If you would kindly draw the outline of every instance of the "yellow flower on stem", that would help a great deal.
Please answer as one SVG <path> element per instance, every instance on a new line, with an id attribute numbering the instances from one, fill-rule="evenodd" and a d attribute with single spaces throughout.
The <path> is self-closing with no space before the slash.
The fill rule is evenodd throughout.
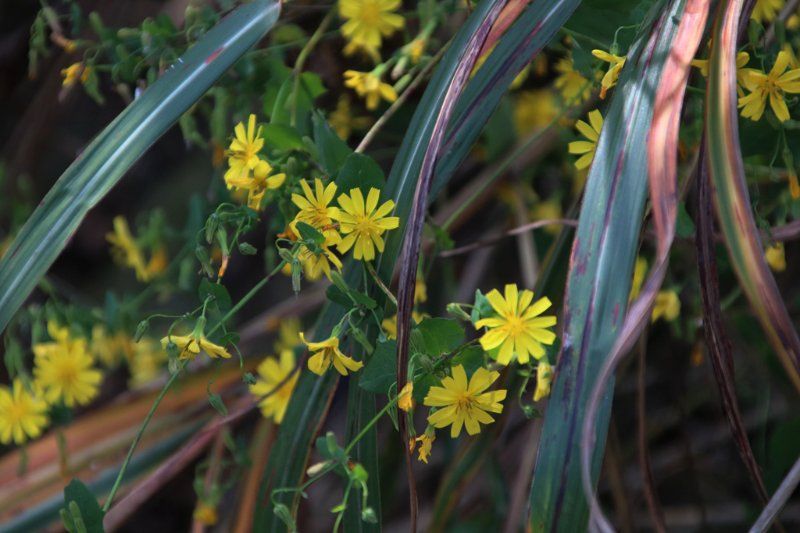
<path id="1" fill-rule="evenodd" d="M 314 373 L 321 376 L 333 365 L 337 372 L 344 376 L 351 372 L 357 371 L 363 367 L 363 363 L 355 360 L 344 354 L 339 349 L 339 339 L 335 335 L 321 342 L 314 342 L 306 340 L 303 333 L 300 333 L 300 338 L 306 345 L 311 352 L 315 352 L 308 360 L 308 368 Z"/>
<path id="2" fill-rule="evenodd" d="M 428 426 L 423 434 L 415 438 L 410 439 L 409 445 L 409 449 L 412 453 L 418 442 L 420 445 L 418 451 L 419 456 L 418 457 L 419 461 L 427 464 L 432 450 L 432 446 L 435 439 L 435 431 L 432 426 Z"/>
<path id="3" fill-rule="evenodd" d="M 651 322 L 655 322 L 662 318 L 668 321 L 673 321 L 679 316 L 681 307 L 680 300 L 677 293 L 673 290 L 662 290 L 657 293 L 651 318 Z"/>
<path id="4" fill-rule="evenodd" d="M 230 180 L 243 180 L 248 177 L 249 173 L 255 169 L 260 160 L 258 153 L 263 147 L 262 126 L 256 126 L 256 114 L 249 114 L 247 127 L 241 122 L 237 124 L 234 129 L 235 136 L 228 148 L 228 161 L 229 167 L 224 176 L 225 181 L 230 185 Z"/>
<path id="5" fill-rule="evenodd" d="M 558 75 L 554 82 L 555 86 L 560 92 L 565 101 L 570 102 L 580 103 L 588 99 L 591 93 L 591 85 L 588 79 L 574 69 L 573 57 L 569 56 L 559 60 L 555 65 L 555 69 Z"/>
<path id="6" fill-rule="evenodd" d="M 232 356 L 225 348 L 210 341 L 201 333 L 202 329 L 196 330 L 190 334 L 181 336 L 175 335 L 166 336 L 161 339 L 162 348 L 166 349 L 171 342 L 178 347 L 180 360 L 186 360 L 193 359 L 202 351 L 212 358 L 222 358 L 227 359 Z"/>
<path id="7" fill-rule="evenodd" d="M 610 89 L 616 84 L 620 73 L 625 63 L 626 57 L 616 55 L 597 49 L 596 49 L 591 51 L 593 56 L 605 62 L 609 63 L 609 69 L 603 77 L 601 81 L 600 99 L 604 99 L 607 92 Z"/>
<path id="8" fill-rule="evenodd" d="M 581 156 L 575 163 L 575 167 L 579 170 L 589 167 L 593 160 L 603 123 L 603 118 L 601 114 L 598 110 L 593 110 L 588 113 L 589 123 L 582 120 L 576 121 L 576 128 L 587 140 L 574 141 L 569 143 L 568 148 L 570 154 L 581 154 Z"/>
<path id="9" fill-rule="evenodd" d="M 309 280 L 315 281 L 321 278 L 323 274 L 330 280 L 332 267 L 339 271 L 342 267 L 342 263 L 338 256 L 329 248 L 341 239 L 337 232 L 335 240 L 328 239 L 320 246 L 318 252 L 313 251 L 306 246 L 302 246 L 298 253 L 297 259 L 303 266 L 305 275 Z"/>
<path id="10" fill-rule="evenodd" d="M 300 184 L 304 195 L 292 193 L 292 201 L 300 210 L 290 226 L 293 232 L 297 235 L 296 223 L 300 221 L 307 223 L 322 233 L 325 237 L 327 246 L 337 244 L 341 239 L 333 221 L 338 217 L 339 212 L 338 208 L 329 205 L 334 199 L 337 188 L 336 183 L 330 182 L 326 187 L 319 178 L 315 178 L 313 191 L 306 180 L 301 180 Z"/>
<path id="11" fill-rule="evenodd" d="M 111 252 L 112 256 L 116 262 L 122 265 L 133 269 L 139 281 L 146 282 L 150 280 L 152 276 L 145 260 L 144 253 L 132 235 L 128 224 L 124 217 L 120 216 L 116 216 L 113 220 L 113 225 L 114 231 L 106 234 L 106 239 L 111 245 Z"/>
<path id="12" fill-rule="evenodd" d="M 286 350 L 280 353 L 280 357 L 267 357 L 259 365 L 257 370 L 258 376 L 256 383 L 249 386 L 250 393 L 259 398 L 259 406 L 264 417 L 273 419 L 276 424 L 280 424 L 283 419 L 300 373 L 295 371 L 295 360 L 294 353 L 290 350 Z"/>
<path id="13" fill-rule="evenodd" d="M 552 305 L 548 298 L 544 297 L 533 302 L 534 292 L 524 289 L 520 294 L 515 284 L 506 284 L 505 289 L 505 299 L 496 288 L 485 296 L 498 316 L 478 320 L 474 326 L 478 329 L 485 327 L 489 330 L 479 339 L 482 346 L 486 351 L 501 347 L 496 357 L 499 364 L 508 365 L 515 355 L 519 363 L 526 364 L 530 359 L 530 355 L 539 360 L 546 354 L 542 345 L 552 345 L 556 338 L 556 334 L 547 329 L 555 325 L 557 320 L 555 316 L 539 316 Z"/>
<path id="14" fill-rule="evenodd" d="M 246 171 L 240 174 L 226 174 L 226 183 L 229 189 L 244 190 L 248 190 L 247 205 L 254 210 L 259 210 L 261 206 L 261 202 L 267 190 L 273 190 L 279 188 L 285 180 L 286 176 L 284 173 L 272 174 L 273 167 L 267 162 L 263 160 L 258 160 L 252 172 L 252 176 Z"/>
<path id="15" fill-rule="evenodd" d="M 380 198 L 380 189 L 371 188 L 365 201 L 360 188 L 353 188 L 349 195 L 343 194 L 338 197 L 338 203 L 341 208 L 337 216 L 340 226 L 340 231 L 343 237 L 337 248 L 340 253 L 345 253 L 352 248 L 356 260 L 372 261 L 375 257 L 375 248 L 381 253 L 384 249 L 384 242 L 381 236 L 385 231 L 399 228 L 399 217 L 387 216 L 395 207 L 394 201 L 389 200 L 378 206 Z"/>
<path id="16" fill-rule="evenodd" d="M 762 24 L 768 23 L 775 19 L 778 14 L 783 7 L 786 0 L 756 0 L 756 2 L 751 13 L 751 19 Z"/>
<path id="17" fill-rule="evenodd" d="M 61 73 L 64 78 L 62 82 L 62 87 L 70 87 L 74 85 L 79 81 L 84 84 L 88 79 L 91 71 L 91 67 L 82 65 L 84 64 L 79 62 L 70 65 L 66 68 L 61 70 Z"/>
<path id="18" fill-rule="evenodd" d="M 399 409 L 405 412 L 409 412 L 414 406 L 413 393 L 413 382 L 407 382 L 400 392 L 398 396 L 398 400 L 397 405 Z"/>
<path id="19" fill-rule="evenodd" d="M 345 49 L 345 54 L 351 53 L 358 47 L 368 51 L 371 56 L 375 57 L 382 44 L 382 39 L 391 35 L 404 26 L 404 18 L 395 12 L 401 5 L 401 0 L 339 0 L 339 14 L 346 21 L 341 28 L 342 33 L 350 43 L 351 47 Z"/>
<path id="20" fill-rule="evenodd" d="M 431 386 L 424 400 L 424 405 L 438 408 L 428 416 L 428 422 L 437 429 L 451 425 L 451 438 L 457 438 L 464 426 L 470 436 L 480 432 L 480 424 L 491 424 L 494 420 L 489 413 L 501 413 L 503 408 L 501 403 L 506 397 L 507 390 L 486 391 L 497 379 L 500 373 L 482 368 L 478 368 L 469 380 L 462 365 L 452 367 L 452 375 L 442 379 L 441 386 Z"/>
<path id="21" fill-rule="evenodd" d="M 780 51 L 772 68 L 768 74 L 758 69 L 747 69 L 743 85 L 749 93 L 739 99 L 738 104 L 741 109 L 741 116 L 756 121 L 760 120 L 766 107 L 766 103 L 768 98 L 772 110 L 780 122 L 788 121 L 790 117 L 785 98 L 785 93 L 800 94 L 800 69 L 787 70 L 791 58 L 787 52 Z"/>
<path id="22" fill-rule="evenodd" d="M 99 392 L 99 385 L 102 379 L 102 373 L 94 367 L 94 361 L 88 350 L 86 339 L 72 339 L 65 327 L 56 331 L 48 325 L 55 342 L 34 344 L 33 348 L 34 356 L 34 375 L 37 386 L 41 387 L 45 400 L 52 405 L 62 401 L 67 407 L 89 404 Z"/>
<path id="23" fill-rule="evenodd" d="M 27 390 L 21 380 L 17 378 L 10 387 L 0 386 L 0 443 L 9 445 L 12 441 L 19 446 L 28 440 L 37 438 L 49 422 L 47 414 L 48 407 L 46 402 L 38 395 Z"/>
<path id="24" fill-rule="evenodd" d="M 342 95 L 337 102 L 336 108 L 330 114 L 328 118 L 330 124 L 336 133 L 342 140 L 347 141 L 351 135 L 353 131 L 364 129 L 370 125 L 371 118 L 363 116 L 359 117 L 353 116 L 350 99 L 346 95 Z"/>
<path id="25" fill-rule="evenodd" d="M 354 89 L 359 96 L 365 99 L 367 109 L 371 111 L 376 109 L 381 99 L 385 100 L 390 103 L 397 99 L 397 94 L 392 86 L 381 81 L 381 72 L 379 68 L 371 72 L 361 72 L 353 70 L 348 70 L 344 72 L 345 82 L 345 86 Z"/>
<path id="26" fill-rule="evenodd" d="M 553 375 L 553 367 L 547 361 L 543 360 L 538 363 L 536 387 L 534 392 L 533 401 L 536 402 L 550 395 L 551 386 Z"/>
<path id="27" fill-rule="evenodd" d="M 772 270 L 776 272 L 781 272 L 785 271 L 786 267 L 785 251 L 783 242 L 776 242 L 765 249 L 765 257 L 766 261 Z"/>

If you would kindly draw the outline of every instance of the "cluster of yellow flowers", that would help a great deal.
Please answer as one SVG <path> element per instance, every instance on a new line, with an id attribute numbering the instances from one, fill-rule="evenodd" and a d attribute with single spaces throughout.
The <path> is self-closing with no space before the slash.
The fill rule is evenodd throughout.
<path id="1" fill-rule="evenodd" d="M 34 359 L 33 380 L 24 380 L 20 377 L 15 378 L 10 387 L 0 387 L 0 442 L 22 444 L 28 440 L 38 437 L 49 422 L 48 411 L 51 406 L 64 405 L 70 408 L 88 404 L 98 395 L 102 374 L 96 367 L 85 338 L 74 338 L 68 329 L 50 321 L 47 328 L 52 341 L 33 345 Z"/>

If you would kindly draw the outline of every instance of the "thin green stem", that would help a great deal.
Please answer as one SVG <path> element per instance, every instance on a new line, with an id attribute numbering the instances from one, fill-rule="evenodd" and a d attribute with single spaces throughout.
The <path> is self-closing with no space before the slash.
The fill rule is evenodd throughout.
<path id="1" fill-rule="evenodd" d="M 308 57 L 320 40 L 324 35 L 327 28 L 330 24 L 337 10 L 331 9 L 323 19 L 319 26 L 303 48 L 299 53 L 293 69 L 294 82 L 292 95 L 290 120 L 292 126 L 296 126 L 298 94 L 300 89 L 301 74 L 304 65 Z"/>
<path id="2" fill-rule="evenodd" d="M 395 297 L 392 293 L 390 289 L 386 286 L 380 277 L 375 270 L 373 265 L 369 262 L 364 262 L 367 271 L 382 291 L 389 299 L 396 308 L 398 307 L 397 301 Z"/>

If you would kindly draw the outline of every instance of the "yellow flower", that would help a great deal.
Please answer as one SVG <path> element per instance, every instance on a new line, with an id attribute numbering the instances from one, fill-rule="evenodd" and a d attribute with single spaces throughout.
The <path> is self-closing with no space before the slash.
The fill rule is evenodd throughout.
<path id="1" fill-rule="evenodd" d="M 278 354 L 285 350 L 293 350 L 295 347 L 300 345 L 300 320 L 296 317 L 289 317 L 281 320 L 278 332 L 278 339 L 273 347 Z"/>
<path id="2" fill-rule="evenodd" d="M 348 374 L 348 370 L 354 372 L 363 367 L 363 363 L 355 360 L 342 353 L 339 349 L 339 341 L 338 337 L 333 336 L 321 342 L 312 342 L 306 340 L 303 333 L 300 333 L 300 338 L 307 346 L 309 351 L 316 352 L 308 359 L 308 368 L 314 373 L 321 376 L 329 369 L 332 363 L 336 370 L 343 376 Z"/>
<path id="3" fill-rule="evenodd" d="M 399 409 L 405 412 L 409 412 L 413 408 L 414 404 L 413 395 L 413 382 L 407 382 L 401 391 L 398 397 L 398 401 L 397 405 Z"/>
<path id="4" fill-rule="evenodd" d="M 76 84 L 80 80 L 81 84 L 87 81 L 91 71 L 91 67 L 83 65 L 81 62 L 70 64 L 67 68 L 61 70 L 61 73 L 64 78 L 61 85 L 65 87 L 70 87 Z"/>
<path id="5" fill-rule="evenodd" d="M 267 190 L 273 190 L 279 188 L 285 180 L 286 176 L 284 173 L 272 174 L 273 167 L 266 161 L 262 160 L 258 160 L 254 167 L 252 176 L 246 171 L 242 173 L 235 172 L 231 173 L 234 167 L 231 167 L 225 177 L 226 183 L 229 189 L 244 190 L 248 190 L 247 203 L 248 207 L 254 210 L 260 210 L 261 206 L 261 202 Z"/>
<path id="6" fill-rule="evenodd" d="M 52 405 L 61 401 L 68 407 L 89 404 L 99 392 L 99 385 L 102 379 L 102 373 L 94 367 L 94 361 L 88 350 L 86 339 L 72 339 L 67 329 L 48 325 L 48 329 L 55 342 L 34 344 L 33 348 L 34 356 L 34 374 L 37 385 L 41 387 L 45 400 Z"/>
<path id="7" fill-rule="evenodd" d="M 749 70 L 754 70 L 745 67 L 749 61 L 749 53 L 742 51 L 737 53 L 736 61 L 737 69 L 737 91 L 740 97 L 744 95 L 743 88 L 745 79 Z M 701 75 L 707 78 L 708 74 L 709 61 L 697 59 L 691 61 L 691 65 L 699 68 Z"/>
<path id="8" fill-rule="evenodd" d="M 629 295 L 629 303 L 638 297 L 648 269 L 648 264 L 646 259 L 641 257 L 637 257 L 635 264 L 633 278 Z"/>
<path id="9" fill-rule="evenodd" d="M 339 0 L 339 14 L 346 21 L 341 28 L 341 32 L 353 46 L 376 52 L 381 46 L 383 37 L 388 37 L 404 26 L 404 18 L 395 12 L 401 5 L 401 0 Z"/>
<path id="10" fill-rule="evenodd" d="M 465 370 L 461 364 L 452 368 L 452 377 L 446 377 L 442 379 L 441 386 L 431 386 L 424 400 L 425 406 L 436 407 L 436 411 L 429 415 L 428 422 L 436 428 L 443 428 L 451 424 L 451 438 L 458 438 L 464 425 L 469 435 L 474 435 L 480 432 L 480 424 L 488 424 L 495 421 L 489 413 L 501 413 L 503 408 L 501 402 L 505 399 L 507 391 L 502 389 L 488 392 L 484 392 L 498 379 L 500 373 L 482 368 L 478 368 L 468 382 Z"/>
<path id="11" fill-rule="evenodd" d="M 216 507 L 206 502 L 200 501 L 194 511 L 193 517 L 196 521 L 204 526 L 214 526 L 218 521 L 218 515 Z"/>
<path id="12" fill-rule="evenodd" d="M 93 327 L 90 348 L 93 356 L 100 361 L 108 368 L 114 367 L 119 364 L 122 359 L 131 360 L 133 353 L 132 339 L 124 332 L 120 331 L 111 335 L 102 324 L 97 324 Z"/>
<path id="13" fill-rule="evenodd" d="M 553 377 L 553 367 L 547 361 L 543 360 L 538 363 L 536 387 L 534 392 L 533 401 L 536 402 L 550 395 L 552 379 Z"/>
<path id="14" fill-rule="evenodd" d="M 609 69 L 603 77 L 601 81 L 601 90 L 599 95 L 601 99 L 605 98 L 607 91 L 615 85 L 618 79 L 620 72 L 624 66 L 626 58 L 621 56 L 614 55 L 599 49 L 592 50 L 592 55 L 601 60 L 609 63 Z"/>
<path id="15" fill-rule="evenodd" d="M 368 110 L 376 110 L 381 99 L 391 103 L 397 99 L 397 94 L 392 86 L 381 81 L 380 73 L 375 71 L 371 72 L 361 72 L 353 70 L 348 70 L 344 72 L 345 82 L 345 86 L 354 89 L 358 95 L 366 100 L 366 106 Z"/>
<path id="16" fill-rule="evenodd" d="M 481 319 L 474 325 L 478 329 L 486 326 L 488 330 L 479 340 L 485 351 L 501 348 L 496 357 L 499 364 L 508 365 L 514 355 L 521 364 L 527 363 L 531 355 L 538 360 L 546 354 L 542 344 L 552 345 L 556 338 L 555 334 L 548 329 L 556 324 L 556 316 L 539 316 L 552 305 L 547 296 L 533 302 L 534 293 L 529 290 L 523 290 L 520 295 L 516 284 L 506 284 L 505 289 L 505 299 L 496 288 L 485 296 L 498 316 Z"/>
<path id="17" fill-rule="evenodd" d="M 345 94 L 338 99 L 336 108 L 329 116 L 329 123 L 339 137 L 347 142 L 353 131 L 357 130 L 361 130 L 369 126 L 371 121 L 369 117 L 353 117 L 350 100 Z"/>
<path id="18" fill-rule="evenodd" d="M 783 272 L 786 268 L 786 263 L 784 246 L 783 242 L 776 242 L 765 249 L 765 258 L 771 269 L 776 272 Z"/>
<path id="19" fill-rule="evenodd" d="M 429 426 L 423 434 L 411 440 L 409 444 L 410 451 L 412 452 L 418 441 L 420 444 L 418 451 L 419 455 L 418 460 L 426 464 L 428 463 L 428 459 L 431 453 L 433 443 L 435 440 L 435 430 Z"/>
<path id="20" fill-rule="evenodd" d="M 555 199 L 551 199 L 546 201 L 537 201 L 531 211 L 531 216 L 536 220 L 550 220 L 562 218 L 562 211 L 561 202 Z M 560 226 L 557 224 L 552 224 L 543 228 L 544 231 L 552 235 L 557 235 L 560 230 Z"/>
<path id="21" fill-rule="evenodd" d="M 283 419 L 297 381 L 300 372 L 294 372 L 295 364 L 294 353 L 290 350 L 286 350 L 280 353 L 280 358 L 268 357 L 257 367 L 258 378 L 255 384 L 250 385 L 249 389 L 252 394 L 259 398 L 259 406 L 264 417 L 273 419 L 276 424 L 280 424 Z"/>
<path id="22" fill-rule="evenodd" d="M 129 384 L 130 388 L 140 388 L 150 383 L 159 376 L 167 360 L 167 355 L 156 340 L 149 338 L 143 338 L 134 345 L 134 352 L 129 364 L 130 375 Z"/>
<path id="23" fill-rule="evenodd" d="M 338 202 L 341 209 L 337 216 L 340 226 L 340 231 L 343 237 L 337 248 L 340 253 L 345 253 L 353 247 L 355 260 L 372 261 L 375 257 L 375 247 L 381 253 L 384 249 L 384 242 L 381 236 L 385 231 L 399 228 L 399 217 L 387 216 L 395 207 L 394 201 L 389 200 L 378 206 L 380 198 L 380 190 L 371 187 L 365 202 L 361 189 L 355 188 L 350 190 L 350 195 L 343 194 L 338 197 Z"/>
<path id="24" fill-rule="evenodd" d="M 112 256 L 116 262 L 122 265 L 133 269 L 139 281 L 146 282 L 150 280 L 152 276 L 145 261 L 144 253 L 136 241 L 131 233 L 127 222 L 123 216 L 116 216 L 113 220 L 114 231 L 106 234 L 106 239 L 111 245 L 111 252 Z"/>
<path id="25" fill-rule="evenodd" d="M 296 193 L 292 193 L 292 202 L 300 209 L 290 227 L 297 236 L 296 222 L 303 222 L 310 225 L 325 235 L 326 245 L 338 244 L 341 239 L 333 221 L 338 217 L 339 209 L 328 205 L 334 200 L 337 188 L 336 183 L 330 182 L 326 187 L 320 179 L 316 178 L 314 182 L 314 192 L 306 180 L 301 180 L 300 183 L 304 196 Z"/>
<path id="26" fill-rule="evenodd" d="M 298 261 L 303 265 L 305 275 L 309 280 L 314 281 L 319 280 L 323 274 L 330 280 L 332 267 L 339 271 L 342 267 L 342 263 L 339 257 L 328 247 L 333 246 L 333 242 L 326 239 L 325 243 L 319 246 L 319 251 L 317 254 L 305 246 L 301 247 L 297 256 Z"/>
<path id="27" fill-rule="evenodd" d="M 748 69 L 744 81 L 744 88 L 750 92 L 746 96 L 739 98 L 738 105 L 742 108 L 741 115 L 757 122 L 762 116 L 766 106 L 767 98 L 776 117 L 782 122 L 787 121 L 790 117 L 783 93 L 800 93 L 800 69 L 787 70 L 791 57 L 784 51 L 780 51 L 772 68 L 768 74 L 758 69 Z"/>
<path id="28" fill-rule="evenodd" d="M 775 19 L 785 3 L 785 0 L 757 0 L 751 14 L 751 19 L 762 24 L 770 22 Z"/>
<path id="29" fill-rule="evenodd" d="M 576 128 L 587 140 L 570 142 L 568 146 L 569 153 L 574 154 L 582 154 L 580 158 L 575 162 L 575 167 L 580 170 L 589 167 L 593 160 L 603 123 L 603 118 L 601 114 L 598 110 L 588 112 L 589 124 L 582 120 L 576 121 Z"/>
<path id="30" fill-rule="evenodd" d="M 574 69 L 574 65 L 571 55 L 559 60 L 555 66 L 555 70 L 559 73 L 554 83 L 556 88 L 560 91 L 564 100 L 568 102 L 580 103 L 588 99 L 591 93 L 591 85 L 588 79 Z"/>
<path id="31" fill-rule="evenodd" d="M 178 336 L 174 335 L 163 337 L 161 341 L 162 348 L 166 349 L 170 342 L 174 343 L 179 349 L 179 359 L 184 360 L 193 359 L 202 351 L 206 353 L 212 358 L 222 358 L 227 359 L 232 356 L 225 348 L 206 339 L 205 336 L 199 333 L 194 332 L 188 335 Z"/>
<path id="32" fill-rule="evenodd" d="M 651 318 L 651 322 L 654 322 L 663 317 L 667 321 L 673 321 L 679 316 L 681 307 L 680 300 L 677 294 L 674 290 L 662 290 L 657 293 Z"/>
<path id="33" fill-rule="evenodd" d="M 397 313 L 392 316 L 383 319 L 381 325 L 388 339 L 397 339 Z M 417 311 L 412 311 L 412 321 L 416 324 L 420 323 L 424 319 L 425 315 Z"/>
<path id="34" fill-rule="evenodd" d="M 264 143 L 261 126 L 256 127 L 256 114 L 249 114 L 247 129 L 241 121 L 234 128 L 235 136 L 228 149 L 228 160 L 229 168 L 226 172 L 224 178 L 230 188 L 230 180 L 236 180 L 240 182 L 246 179 L 251 171 L 255 169 L 260 160 L 258 153 L 263 147 Z"/>
<path id="35" fill-rule="evenodd" d="M 525 91 L 518 94 L 513 113 L 515 128 L 518 135 L 522 136 L 533 131 L 547 126 L 558 116 L 559 110 L 555 96 L 550 90 L 544 89 L 530 91 Z"/>
<path id="36" fill-rule="evenodd" d="M 21 380 L 18 378 L 13 381 L 12 387 L 0 386 L 0 443 L 9 445 L 12 441 L 19 446 L 28 440 L 37 438 L 49 422 L 47 414 L 48 407 L 46 402 L 36 394 L 32 393 L 26 389 Z"/>

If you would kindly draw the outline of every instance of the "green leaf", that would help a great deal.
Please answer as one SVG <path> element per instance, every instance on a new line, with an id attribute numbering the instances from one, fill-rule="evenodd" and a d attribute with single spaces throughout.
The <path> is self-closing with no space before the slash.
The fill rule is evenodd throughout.
<path id="1" fill-rule="evenodd" d="M 125 173 L 160 136 L 170 128 L 239 57 L 260 40 L 276 21 L 280 10 L 280 3 L 274 0 L 256 0 L 238 7 L 211 29 L 169 69 L 97 136 L 54 185 L 25 224 L 0 262 L 0 331 L 4 330 L 11 318 L 58 256 L 89 210 L 100 201 Z"/>
<path id="2" fill-rule="evenodd" d="M 215 307 L 222 313 L 226 313 L 232 306 L 232 302 L 229 294 L 225 286 L 220 283 L 215 283 L 203 277 L 198 287 L 198 296 L 200 301 L 203 302 L 209 297 L 211 298 L 211 305 Z"/>
<path id="3" fill-rule="evenodd" d="M 396 381 L 396 340 L 389 340 L 387 341 L 378 342 L 374 351 L 368 362 L 362 371 L 359 381 L 359 386 L 365 390 L 375 393 L 387 394 Z"/>
<path id="4" fill-rule="evenodd" d="M 317 111 L 312 117 L 314 141 L 318 152 L 319 162 L 328 175 L 333 177 L 338 175 L 346 160 L 353 152 L 344 141 L 340 139 L 330 127 L 324 116 Z"/>
<path id="5" fill-rule="evenodd" d="M 207 396 L 209 403 L 220 415 L 224 416 L 228 416 L 228 410 L 224 402 L 221 397 L 218 393 L 213 393 L 209 391 Z"/>
<path id="6" fill-rule="evenodd" d="M 472 375 L 476 370 L 484 365 L 484 350 L 479 346 L 470 346 L 460 351 L 452 360 L 452 366 L 462 365 L 468 375 Z"/>
<path id="7" fill-rule="evenodd" d="M 65 487 L 64 492 L 65 511 L 61 516 L 67 516 L 71 524 L 64 523 L 69 531 L 84 531 L 87 533 L 103 533 L 103 513 L 93 493 L 79 479 L 72 479 L 69 484 Z M 76 522 L 82 523 L 83 528 L 75 528 Z"/>
<path id="8" fill-rule="evenodd" d="M 682 202 L 678 204 L 678 209 L 676 223 L 676 234 L 682 238 L 692 238 L 695 234 L 695 226 L 693 221 L 686 210 L 685 204 Z"/>
<path id="9" fill-rule="evenodd" d="M 376 162 L 368 156 L 358 153 L 352 153 L 346 159 L 335 181 L 338 193 L 345 193 L 349 194 L 352 189 L 360 188 L 365 197 L 371 188 L 382 189 L 385 181 L 383 172 Z"/>
<path id="10" fill-rule="evenodd" d="M 298 231 L 302 240 L 312 243 L 319 247 L 323 245 L 325 241 L 324 235 L 312 226 L 299 220 L 296 224 L 297 231 Z"/>
<path id="11" fill-rule="evenodd" d="M 283 124 L 277 124 L 271 123 L 263 126 L 263 138 L 268 149 L 283 151 L 298 150 L 305 151 L 306 146 L 301 135 L 296 128 Z"/>
<path id="12" fill-rule="evenodd" d="M 494 315 L 493 307 L 484 294 L 478 289 L 476 289 L 474 305 L 471 314 L 471 319 L 473 324 L 484 318 Z"/>
<path id="13" fill-rule="evenodd" d="M 431 357 L 436 357 L 442 354 L 450 353 L 464 342 L 465 333 L 463 328 L 456 320 L 443 318 L 425 318 L 417 327 L 421 334 L 424 352 Z"/>

